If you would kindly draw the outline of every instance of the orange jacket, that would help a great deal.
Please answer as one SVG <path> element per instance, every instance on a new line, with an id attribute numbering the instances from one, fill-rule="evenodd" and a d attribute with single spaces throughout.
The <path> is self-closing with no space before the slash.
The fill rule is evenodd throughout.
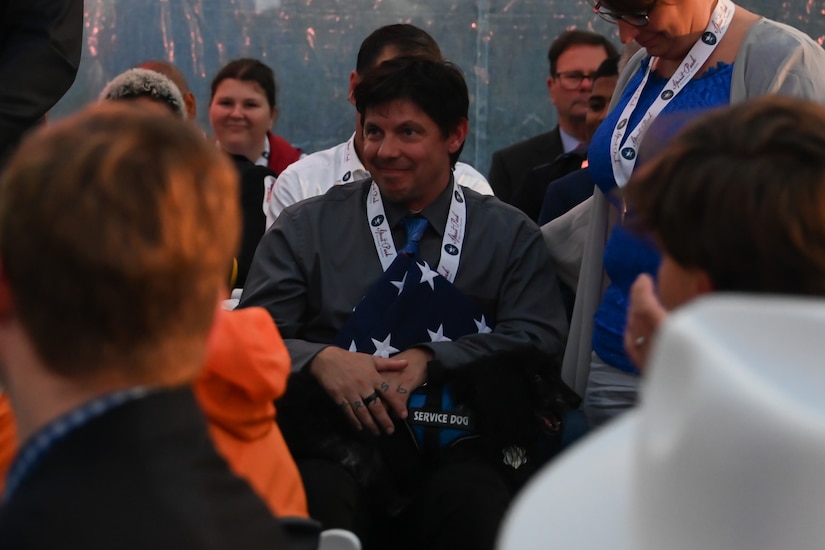
<path id="1" fill-rule="evenodd" d="M 219 310 L 208 344 L 205 368 L 195 382 L 194 387 L 197 398 L 208 420 L 210 432 L 218 450 L 225 458 L 234 472 L 245 479 L 279 517 L 293 516 L 308 517 L 306 498 L 300 475 L 275 420 L 275 409 L 273 401 L 284 393 L 291 368 L 291 361 L 280 334 L 268 312 L 261 308 L 248 308 L 231 311 Z"/>
<path id="2" fill-rule="evenodd" d="M 17 450 L 16 433 L 14 420 L 8 396 L 5 392 L 0 392 L 0 494 L 2 494 L 5 482 L 5 477 Z"/>

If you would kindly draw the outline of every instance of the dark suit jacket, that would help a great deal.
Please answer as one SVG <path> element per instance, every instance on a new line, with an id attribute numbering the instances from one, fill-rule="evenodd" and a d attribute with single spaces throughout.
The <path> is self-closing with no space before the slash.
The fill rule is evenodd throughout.
<path id="1" fill-rule="evenodd" d="M 74 80 L 80 63 L 83 31 L 83 0 L 4 0 L 0 5 L 0 82 L 4 83 L 0 88 L 0 169 L 7 156 L 25 131 L 40 120 L 70 87 Z"/>
<path id="2" fill-rule="evenodd" d="M 545 194 L 539 217 L 539 225 L 543 225 L 564 214 L 588 198 L 593 194 L 595 184 L 588 169 L 578 169 L 550 183 Z"/>
<path id="3" fill-rule="evenodd" d="M 0 545 L 5 550 L 51 548 L 116 549 L 292 549 L 281 526 L 245 482 L 231 474 L 225 462 L 217 454 L 208 435 L 206 425 L 190 388 L 160 391 L 117 407 L 79 427 L 57 442 L 43 455 L 0 511 Z"/>
<path id="4" fill-rule="evenodd" d="M 570 173 L 581 169 L 582 163 L 587 156 L 587 148 L 582 146 L 570 152 L 561 154 L 551 162 L 539 165 L 529 170 L 522 185 L 515 195 L 512 204 L 524 212 L 534 221 L 538 221 L 545 195 L 552 182 Z"/>
<path id="5" fill-rule="evenodd" d="M 533 167 L 550 162 L 565 152 L 558 125 L 552 131 L 538 135 L 495 152 L 492 157 L 488 180 L 497 198 L 510 204 L 524 181 L 528 171 Z"/>

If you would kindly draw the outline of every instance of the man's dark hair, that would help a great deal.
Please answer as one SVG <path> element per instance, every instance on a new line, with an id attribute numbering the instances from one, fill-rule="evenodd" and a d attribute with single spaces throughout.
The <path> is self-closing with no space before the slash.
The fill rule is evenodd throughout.
<path id="1" fill-rule="evenodd" d="M 220 70 L 211 82 L 211 98 L 213 99 L 220 83 L 227 79 L 234 79 L 246 82 L 252 82 L 258 84 L 264 93 L 271 109 L 277 106 L 277 86 L 273 70 L 268 66 L 259 60 L 250 58 L 242 58 L 231 61 Z"/>
<path id="2" fill-rule="evenodd" d="M 460 69 L 452 63 L 417 57 L 400 57 L 383 62 L 377 67 L 369 71 L 354 90 L 356 109 L 361 114 L 362 128 L 366 109 L 400 99 L 408 100 L 414 103 L 428 115 L 439 128 L 445 138 L 464 120 L 468 119 L 469 99 L 468 88 Z M 455 165 L 463 148 L 463 143 L 458 150 L 450 155 L 451 165 Z"/>
<path id="3" fill-rule="evenodd" d="M 550 47 L 548 53 L 548 58 L 551 77 L 557 75 L 557 63 L 560 56 L 568 49 L 574 46 L 600 46 L 604 48 L 609 59 L 610 58 L 617 56 L 618 52 L 614 45 L 605 37 L 600 34 L 588 31 L 580 30 L 568 30 L 559 35 L 553 42 Z"/>
<path id="4" fill-rule="evenodd" d="M 407 24 L 394 24 L 380 27 L 372 33 L 362 42 L 357 56 L 356 71 L 360 76 L 375 66 L 382 53 L 388 48 L 395 48 L 399 57 L 416 56 L 426 57 L 436 60 L 441 60 L 442 56 L 439 46 L 427 32 L 413 25 Z"/>
<path id="5" fill-rule="evenodd" d="M 620 56 L 613 56 L 606 59 L 600 64 L 593 76 L 593 80 L 603 77 L 615 77 L 619 75 L 618 64 Z"/>

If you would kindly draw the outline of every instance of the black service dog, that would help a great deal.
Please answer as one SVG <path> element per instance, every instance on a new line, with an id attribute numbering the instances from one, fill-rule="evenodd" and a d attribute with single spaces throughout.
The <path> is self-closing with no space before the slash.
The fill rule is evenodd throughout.
<path id="1" fill-rule="evenodd" d="M 338 463 L 351 474 L 376 508 L 385 512 L 403 508 L 407 494 L 427 470 L 450 454 L 458 451 L 471 454 L 493 465 L 516 491 L 540 467 L 554 457 L 560 447 L 561 422 L 565 412 L 578 406 L 578 397 L 560 381 L 560 360 L 528 348 L 493 355 L 457 369 L 445 369 L 435 360 L 428 367 L 428 385 L 449 384 L 455 401 L 474 418 L 472 435 L 453 442 L 449 448 L 424 448 L 415 442 L 407 423 L 396 420 L 396 433 L 391 436 L 374 436 L 351 425 L 339 407 L 309 373 L 292 373 L 285 395 L 277 402 L 278 422 L 293 456 L 299 461 L 304 458 L 323 458 Z"/>

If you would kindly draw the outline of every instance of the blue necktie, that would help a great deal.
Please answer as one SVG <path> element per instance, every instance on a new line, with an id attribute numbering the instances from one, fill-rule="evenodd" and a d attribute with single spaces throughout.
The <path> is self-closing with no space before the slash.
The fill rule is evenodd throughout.
<path id="1" fill-rule="evenodd" d="M 406 217 L 402 219 L 402 221 L 406 229 L 407 235 L 407 240 L 400 252 L 409 256 L 413 256 L 417 254 L 419 241 L 425 230 L 428 224 L 427 220 L 419 216 L 414 217 Z"/>

